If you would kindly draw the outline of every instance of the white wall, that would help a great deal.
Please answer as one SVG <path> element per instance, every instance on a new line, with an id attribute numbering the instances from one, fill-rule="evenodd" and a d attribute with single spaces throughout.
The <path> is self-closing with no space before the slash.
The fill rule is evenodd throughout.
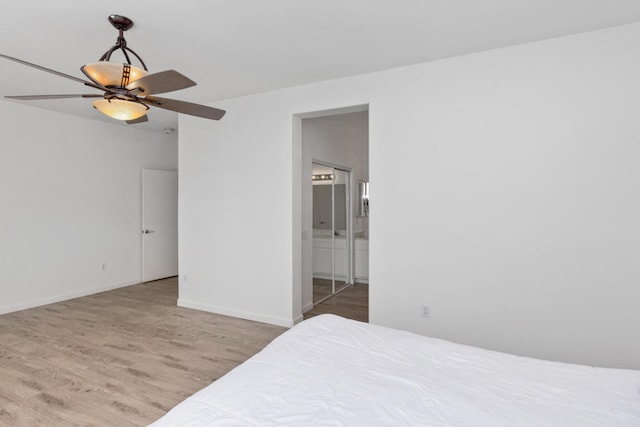
<path id="1" fill-rule="evenodd" d="M 394 94 L 399 109 L 388 103 L 377 104 L 372 122 L 372 195 L 377 210 L 372 212 L 372 236 L 384 235 L 383 240 L 372 242 L 371 321 L 475 345 L 550 359 L 640 368 L 639 328 L 640 230 L 638 223 L 640 172 L 636 162 L 640 157 L 638 109 L 640 57 L 634 53 L 639 47 L 640 26 L 636 25 L 449 60 L 397 72 L 397 78 L 414 83 L 415 89 L 405 85 Z M 431 304 L 432 320 L 419 319 L 419 304 Z M 400 216 L 406 219 L 401 226 L 393 228 Z"/>
<path id="2" fill-rule="evenodd" d="M 177 169 L 177 136 L 152 133 L 52 112 L 2 100 L 0 107 L 2 134 L 0 164 L 0 193 L 2 197 L 0 215 L 0 314 L 139 282 L 141 277 L 141 168 Z M 107 270 L 101 270 L 104 262 Z"/>
<path id="3" fill-rule="evenodd" d="M 299 317 L 300 273 L 293 261 L 301 239 L 299 175 L 299 126 L 293 114 L 369 103 L 371 200 L 370 283 L 370 321 L 507 352 L 557 360 L 640 369 L 639 311 L 640 289 L 640 224 L 639 111 L 640 87 L 640 25 L 631 25 L 371 74 L 239 98 L 220 103 L 229 113 L 219 124 L 181 118 L 180 153 L 181 197 L 180 270 L 190 278 L 179 285 L 181 304 L 285 324 Z M 420 318 L 420 304 L 431 305 L 431 319 Z"/>

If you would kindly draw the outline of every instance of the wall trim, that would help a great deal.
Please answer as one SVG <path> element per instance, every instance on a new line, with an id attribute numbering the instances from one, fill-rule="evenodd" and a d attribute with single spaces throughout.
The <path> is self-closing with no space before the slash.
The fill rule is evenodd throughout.
<path id="1" fill-rule="evenodd" d="M 199 302 L 188 301 L 183 299 L 178 299 L 177 305 L 180 307 L 189 308 L 228 316 L 250 320 L 290 328 L 298 321 L 298 318 L 294 319 L 288 319 L 270 316 L 266 316 L 254 313 L 207 304 L 203 304 Z"/>
<path id="2" fill-rule="evenodd" d="M 329 273 L 319 273 L 315 272 L 317 273 L 313 273 L 313 278 L 322 279 L 326 279 L 331 280 L 333 276 Z M 336 280 L 342 280 L 346 282 L 347 280 L 347 276 L 345 275 L 340 275 L 336 274 L 335 277 Z"/>
<path id="3" fill-rule="evenodd" d="M 0 315 L 29 309 L 43 306 L 60 302 L 82 297 L 104 292 L 141 283 L 139 279 L 138 280 L 103 286 L 75 292 L 68 293 L 52 297 L 37 300 L 12 306 L 0 307 Z"/>
<path id="4" fill-rule="evenodd" d="M 305 304 L 302 309 L 302 313 L 305 313 L 313 308 L 314 306 L 313 302 L 307 304 Z"/>

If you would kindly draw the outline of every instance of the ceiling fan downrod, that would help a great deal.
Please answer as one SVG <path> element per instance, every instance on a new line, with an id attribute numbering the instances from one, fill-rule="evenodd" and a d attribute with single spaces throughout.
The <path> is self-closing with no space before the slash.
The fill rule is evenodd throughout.
<path id="1" fill-rule="evenodd" d="M 108 18 L 109 21 L 119 32 L 116 44 L 109 49 L 100 57 L 99 61 L 110 61 L 111 55 L 117 50 L 121 50 L 128 64 L 131 65 L 131 61 L 127 52 L 132 53 L 140 63 L 145 71 L 148 71 L 147 66 L 138 54 L 127 46 L 127 43 L 123 33 L 134 26 L 133 21 L 126 17 L 118 15 L 110 15 Z"/>

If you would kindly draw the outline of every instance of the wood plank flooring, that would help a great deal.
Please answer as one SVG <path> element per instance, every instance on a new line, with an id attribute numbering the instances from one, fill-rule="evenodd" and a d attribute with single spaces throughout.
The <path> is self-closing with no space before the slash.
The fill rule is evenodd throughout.
<path id="1" fill-rule="evenodd" d="M 25 426 L 89 425 L 94 426 L 119 425 L 146 425 L 161 416 L 178 403 L 218 378 L 260 350 L 274 338 L 284 332 L 286 328 L 177 307 L 177 284 L 175 278 L 132 286 L 94 295 L 0 316 L 0 425 Z"/>
<path id="2" fill-rule="evenodd" d="M 331 295 L 333 286 L 332 285 L 332 281 L 328 279 L 313 278 L 313 300 L 314 304 L 318 303 L 322 300 Z M 336 290 L 340 290 L 342 288 L 346 286 L 346 282 L 342 281 L 336 281 Z"/>
<path id="3" fill-rule="evenodd" d="M 142 284 L 0 316 L 0 426 L 67 426 L 146 425 L 161 416 L 178 403 L 218 378 L 256 353 L 286 329 L 281 327 L 177 307 L 177 278 L 171 278 Z M 305 319 L 323 313 L 333 313 L 357 320 L 368 322 L 368 285 L 357 284 L 346 289 L 305 313 Z"/>
<path id="4" fill-rule="evenodd" d="M 304 314 L 305 319 L 321 314 L 329 313 L 364 322 L 368 322 L 368 285 L 357 283 L 352 286 L 349 286 L 326 300 L 316 305 Z M 318 279 L 314 279 L 314 288 L 315 286 Z"/>

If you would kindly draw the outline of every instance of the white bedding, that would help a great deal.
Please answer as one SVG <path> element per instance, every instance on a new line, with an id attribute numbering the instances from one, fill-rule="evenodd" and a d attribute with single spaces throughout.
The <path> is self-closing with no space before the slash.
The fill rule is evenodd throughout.
<path id="1" fill-rule="evenodd" d="M 303 322 L 276 339 L 261 352 L 220 379 L 178 405 L 152 426 L 310 426 L 320 425 L 343 426 L 577 426 L 640 426 L 640 371 L 598 368 L 538 360 L 499 353 L 349 320 L 331 315 L 322 315 Z"/>

